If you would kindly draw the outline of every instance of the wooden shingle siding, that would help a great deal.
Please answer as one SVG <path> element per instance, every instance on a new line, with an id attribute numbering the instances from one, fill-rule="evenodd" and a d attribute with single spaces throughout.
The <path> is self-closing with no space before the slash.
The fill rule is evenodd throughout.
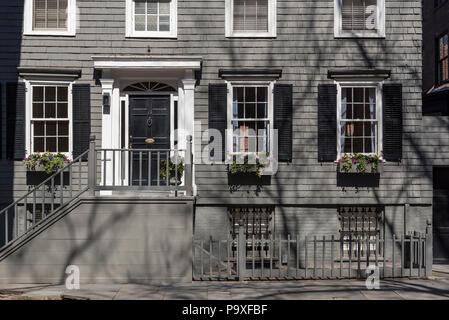
<path id="1" fill-rule="evenodd" d="M 386 1 L 386 39 L 334 39 L 334 0 L 277 0 L 277 37 L 273 39 L 225 39 L 225 0 L 178 0 L 178 39 L 125 39 L 125 0 L 94 1 L 78 0 L 79 24 L 76 37 L 58 37 L 26 36 L 17 41 L 22 9 L 17 1 L 2 1 L 0 13 L 1 36 L 3 48 L 0 57 L 0 66 L 6 71 L 0 74 L 0 80 L 16 80 L 18 61 L 22 67 L 70 68 L 83 70 L 78 82 L 91 84 L 91 130 L 101 142 L 101 87 L 93 81 L 93 62 L 90 56 L 101 54 L 124 54 L 137 55 L 146 54 L 159 55 L 198 55 L 203 57 L 202 79 L 195 91 L 195 120 L 201 122 L 203 128 L 208 128 L 208 84 L 220 82 L 217 71 L 221 68 L 282 68 L 282 77 L 277 83 L 293 85 L 293 120 L 292 163 L 280 163 L 278 174 L 272 177 L 271 185 L 265 186 L 256 195 L 255 188 L 243 188 L 231 194 L 225 165 L 195 165 L 195 180 L 199 194 L 198 203 L 206 204 L 253 202 L 296 204 L 369 203 L 431 203 L 432 188 L 423 168 L 425 162 L 420 151 L 421 121 L 421 1 Z M 317 108 L 318 85 L 332 83 L 327 77 L 328 69 L 367 68 L 391 69 L 392 77 L 389 81 L 403 84 L 403 162 L 387 164 L 378 188 L 339 187 L 337 183 L 336 166 L 332 163 L 318 163 Z M 14 166 L 14 196 L 20 195 L 27 189 L 24 169 L 19 161 Z M 3 163 L 0 166 L 0 177 L 9 174 Z"/>

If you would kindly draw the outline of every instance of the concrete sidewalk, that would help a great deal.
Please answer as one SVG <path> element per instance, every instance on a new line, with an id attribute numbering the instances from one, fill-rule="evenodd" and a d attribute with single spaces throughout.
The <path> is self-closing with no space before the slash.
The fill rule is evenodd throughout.
<path id="1" fill-rule="evenodd" d="M 396 279 L 381 280 L 380 290 L 367 290 L 364 281 L 346 280 L 321 280 L 265 282 L 194 282 L 190 284 L 162 285 L 138 285 L 134 284 L 114 285 L 82 285 L 80 290 L 67 290 L 65 286 L 55 285 L 16 285 L 0 286 L 0 299 L 44 299 L 48 300 L 71 299 L 132 300 L 171 300 L 175 299 L 190 300 L 262 300 L 266 299 L 283 300 L 352 300 L 401 299 L 449 299 L 449 278 L 442 277 L 430 280 Z"/>

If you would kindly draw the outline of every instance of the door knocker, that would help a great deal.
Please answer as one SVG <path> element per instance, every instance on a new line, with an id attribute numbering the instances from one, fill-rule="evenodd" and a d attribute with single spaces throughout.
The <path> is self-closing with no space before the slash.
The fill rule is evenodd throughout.
<path id="1" fill-rule="evenodd" d="M 152 125 L 152 121 L 153 121 L 151 113 L 148 113 L 147 118 L 148 116 L 147 121 L 148 128 L 149 127 L 153 126 Z"/>

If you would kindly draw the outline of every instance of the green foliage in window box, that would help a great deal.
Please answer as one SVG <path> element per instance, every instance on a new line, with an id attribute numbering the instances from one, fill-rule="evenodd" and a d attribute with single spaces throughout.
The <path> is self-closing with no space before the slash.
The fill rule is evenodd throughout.
<path id="1" fill-rule="evenodd" d="M 67 164 L 71 162 L 67 157 L 67 156 L 61 153 L 55 153 L 57 154 L 47 152 L 45 153 L 36 153 L 32 154 L 28 157 L 23 160 L 23 164 L 28 170 L 39 171 L 43 171 L 49 174 L 53 173 L 62 168 Z"/>
<path id="2" fill-rule="evenodd" d="M 253 174 L 260 178 L 262 175 L 262 169 L 268 166 L 271 160 L 268 153 L 264 154 L 258 154 L 254 153 L 254 154 L 241 155 L 237 155 L 233 156 L 228 160 L 232 161 L 228 166 L 228 170 L 231 174 L 235 175 L 240 174 Z"/>
<path id="3" fill-rule="evenodd" d="M 344 154 L 338 161 L 339 167 L 339 171 L 343 173 L 370 173 L 374 174 L 377 173 L 381 173 L 383 166 L 383 162 L 378 155 L 353 154 Z"/>
<path id="4" fill-rule="evenodd" d="M 185 167 L 184 164 L 184 159 L 178 155 L 177 160 L 175 156 L 169 160 L 168 165 L 168 171 L 169 179 L 172 180 L 176 178 L 179 180 L 175 182 L 179 184 L 183 175 Z M 161 163 L 160 170 L 160 174 L 163 179 L 167 179 L 167 160 L 162 160 Z"/>

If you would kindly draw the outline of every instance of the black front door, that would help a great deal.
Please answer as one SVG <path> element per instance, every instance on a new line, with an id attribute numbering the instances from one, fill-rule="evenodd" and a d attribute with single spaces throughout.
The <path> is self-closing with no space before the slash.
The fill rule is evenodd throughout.
<path id="1" fill-rule="evenodd" d="M 170 96 L 130 96 L 129 101 L 130 110 L 129 113 L 129 121 L 130 149 L 139 149 L 152 150 L 170 149 Z M 164 185 L 164 181 L 160 176 L 157 168 L 159 163 L 167 158 L 167 152 L 159 152 L 155 150 L 151 155 L 151 160 L 149 164 L 148 158 L 149 152 L 132 152 L 132 159 L 130 165 L 130 175 L 132 178 L 132 185 L 139 186 L 148 186 L 148 181 L 151 181 L 150 185 Z"/>
<path id="2" fill-rule="evenodd" d="M 449 168 L 434 168 L 433 173 L 434 186 L 433 203 L 433 251 L 434 263 L 449 263 Z"/>

